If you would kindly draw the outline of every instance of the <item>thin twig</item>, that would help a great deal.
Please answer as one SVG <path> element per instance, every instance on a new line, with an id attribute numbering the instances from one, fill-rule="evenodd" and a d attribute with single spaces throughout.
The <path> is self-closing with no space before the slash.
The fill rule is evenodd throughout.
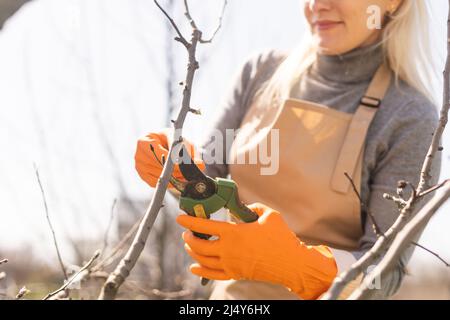
<path id="1" fill-rule="evenodd" d="M 450 179 L 447 179 L 442 182 L 428 189 L 421 192 L 418 196 L 419 197 L 423 197 L 430 193 L 435 191 L 439 189 L 446 184 Z"/>
<path id="2" fill-rule="evenodd" d="M 410 243 L 428 252 L 433 255 L 445 264 L 446 267 L 450 267 L 450 264 L 441 257 L 440 256 L 440 255 L 429 249 L 421 245 L 420 244 L 413 241 Z"/>
<path id="3" fill-rule="evenodd" d="M 127 243 L 132 237 L 135 233 L 139 226 L 142 220 L 142 218 L 135 222 L 135 223 L 126 234 L 119 242 L 111 251 L 108 255 L 109 256 L 104 257 L 101 261 L 92 268 L 93 271 L 99 271 L 104 268 L 108 266 L 112 262 L 114 257 L 120 253 L 122 253 L 122 251 Z"/>
<path id="4" fill-rule="evenodd" d="M 200 43 L 211 43 L 220 29 L 222 25 L 222 22 L 227 4 L 227 0 L 224 0 L 221 13 L 220 16 L 218 25 L 216 29 L 213 34 L 209 40 L 206 40 L 200 39 Z"/>
<path id="5" fill-rule="evenodd" d="M 110 217 L 108 223 L 104 236 L 103 246 L 101 250 L 102 255 L 105 253 L 108 245 L 108 238 L 114 217 L 115 208 L 117 201 L 117 199 L 115 198 L 111 207 L 110 213 Z"/>
<path id="6" fill-rule="evenodd" d="M 402 180 L 401 180 L 397 182 L 396 194 L 397 192 L 398 197 L 393 196 L 387 193 L 384 193 L 383 196 L 384 199 L 390 200 L 397 204 L 399 210 L 401 210 L 406 204 L 407 200 L 405 200 L 404 195 L 404 191 L 406 187 L 410 187 L 415 198 L 417 195 L 416 189 L 414 185 L 408 181 Z"/>
<path id="7" fill-rule="evenodd" d="M 380 228 L 376 222 L 376 220 L 371 211 L 368 207 L 364 202 L 361 197 L 353 180 L 348 174 L 347 172 L 344 172 L 344 174 L 350 182 L 352 186 L 354 192 L 357 196 L 359 200 L 360 204 L 363 209 L 371 219 L 372 225 L 375 232 L 375 233 L 378 237 L 383 235 L 383 233 Z"/>
<path id="8" fill-rule="evenodd" d="M 443 74 L 443 97 L 438 126 L 433 135 L 431 144 L 425 159 L 421 172 L 417 193 L 420 194 L 425 189 L 429 189 L 429 181 L 431 177 L 430 173 L 434 156 L 438 152 L 442 151 L 441 142 L 442 136 L 448 120 L 448 116 L 450 97 L 450 1 L 448 1 L 449 7 L 447 22 L 447 58 Z"/>
<path id="9" fill-rule="evenodd" d="M 34 167 L 37 179 L 40 189 L 42 197 L 46 215 L 46 218 L 50 229 L 52 233 L 53 240 L 59 263 L 63 273 L 66 280 L 68 279 L 68 277 L 62 258 L 59 248 L 54 228 L 53 227 L 49 214 L 49 212 L 45 194 L 43 186 L 41 182 L 41 181 L 38 168 L 37 167 L 34 163 Z"/>
<path id="10" fill-rule="evenodd" d="M 73 275 L 72 275 L 70 279 L 65 282 L 60 288 L 46 295 L 42 300 L 46 300 L 62 291 L 66 290 L 80 274 L 86 270 L 88 270 L 95 260 L 100 256 L 101 252 L 100 250 L 97 250 L 88 262 L 79 270 Z"/>
<path id="11" fill-rule="evenodd" d="M 0 265 L 3 264 L 4 264 L 8 262 L 8 259 L 3 259 L 1 260 L 0 261 Z"/>
<path id="12" fill-rule="evenodd" d="M 384 193 L 383 196 L 384 199 L 393 201 L 398 207 L 399 210 L 406 206 L 407 203 L 408 202 L 403 199 L 399 197 L 396 197 L 390 194 L 386 193 Z"/>
<path id="13" fill-rule="evenodd" d="M 15 297 L 16 300 L 19 300 L 31 292 L 31 291 L 24 286 L 23 286 L 19 291 Z"/>
<path id="14" fill-rule="evenodd" d="M 162 8 L 158 2 L 159 1 L 154 0 L 154 2 L 157 6 L 160 9 L 170 22 L 174 28 L 178 35 L 179 36 L 175 38 L 175 40 L 180 42 L 184 45 L 186 49 L 189 49 L 190 45 L 190 44 L 185 38 L 180 31 L 178 27 L 174 21 L 164 9 L 165 8 Z"/>
<path id="15" fill-rule="evenodd" d="M 189 7 L 188 5 L 188 1 L 186 0 L 184 0 L 185 12 L 185 16 L 188 20 L 191 26 L 194 31 L 198 30 L 197 26 L 195 22 L 190 13 Z M 200 41 L 201 37 L 199 40 Z"/>

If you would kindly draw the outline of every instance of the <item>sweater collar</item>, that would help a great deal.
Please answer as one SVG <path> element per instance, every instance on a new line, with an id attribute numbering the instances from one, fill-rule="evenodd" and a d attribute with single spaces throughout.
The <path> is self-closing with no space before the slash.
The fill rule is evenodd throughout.
<path id="1" fill-rule="evenodd" d="M 315 62 L 311 65 L 311 74 L 314 76 L 318 76 L 328 81 L 342 83 L 355 83 L 367 81 L 370 81 L 377 69 L 383 61 L 383 47 L 378 43 L 373 45 L 354 49 L 346 53 L 338 55 L 325 55 L 317 54 Z"/>

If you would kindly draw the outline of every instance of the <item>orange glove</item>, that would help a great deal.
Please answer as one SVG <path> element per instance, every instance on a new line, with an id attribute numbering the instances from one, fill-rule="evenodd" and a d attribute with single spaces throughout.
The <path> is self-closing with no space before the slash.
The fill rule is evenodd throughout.
<path id="1" fill-rule="evenodd" d="M 262 204 L 256 203 L 248 207 L 260 216 L 258 220 L 252 223 L 237 223 L 215 221 L 183 215 L 177 216 L 177 222 L 188 229 L 196 232 L 218 236 L 218 240 L 205 240 L 195 237 L 191 231 L 184 231 L 185 250 L 199 263 L 191 265 L 190 269 L 193 274 L 206 278 L 216 280 L 243 279 L 269 282 L 283 285 L 304 299 L 316 299 L 329 288 L 337 273 L 336 261 L 327 246 L 308 246 L 298 239 L 284 221 L 280 213 Z"/>
<path id="2" fill-rule="evenodd" d="M 148 184 L 152 187 L 155 187 L 160 176 L 163 168 L 161 164 L 163 157 L 166 161 L 168 157 L 168 149 L 172 142 L 171 140 L 173 128 L 166 128 L 158 132 L 150 133 L 146 136 L 138 140 L 135 156 L 135 167 L 140 177 Z M 205 164 L 201 158 L 194 158 L 197 154 L 196 150 L 193 144 L 184 139 L 184 143 L 188 152 L 201 171 L 205 169 Z M 185 181 L 180 171 L 178 164 L 175 164 L 172 176 L 179 180 Z M 155 153 L 151 151 L 150 145 L 152 145 Z M 168 188 L 174 188 L 171 183 Z M 159 161 L 155 158 L 155 155 L 158 157 Z"/>

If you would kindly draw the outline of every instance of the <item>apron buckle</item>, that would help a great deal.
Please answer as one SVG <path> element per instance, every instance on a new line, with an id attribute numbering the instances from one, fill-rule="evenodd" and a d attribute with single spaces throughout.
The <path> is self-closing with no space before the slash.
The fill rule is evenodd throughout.
<path id="1" fill-rule="evenodd" d="M 381 99 L 365 95 L 362 98 L 360 101 L 360 105 L 362 105 L 373 108 L 377 108 L 379 107 L 381 103 Z"/>

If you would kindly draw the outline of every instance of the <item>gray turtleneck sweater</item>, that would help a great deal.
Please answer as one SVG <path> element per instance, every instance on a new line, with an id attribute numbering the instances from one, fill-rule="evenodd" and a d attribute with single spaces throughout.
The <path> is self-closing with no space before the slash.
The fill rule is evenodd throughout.
<path id="1" fill-rule="evenodd" d="M 417 186 L 422 164 L 431 141 L 432 134 L 438 123 L 438 108 L 423 95 L 400 79 L 397 84 L 392 81 L 381 106 L 372 122 L 367 134 L 364 153 L 361 183 L 361 196 L 364 203 L 368 206 L 381 230 L 386 231 L 393 223 L 400 212 L 392 201 L 383 198 L 383 193 L 396 194 L 397 180 L 407 180 Z M 374 46 L 357 49 L 339 56 L 318 55 L 315 62 L 302 77 L 297 87 L 292 92 L 292 97 L 322 104 L 343 112 L 354 113 L 373 75 L 383 59 L 382 48 Z M 276 50 L 270 50 L 250 57 L 240 68 L 228 93 L 219 109 L 219 113 L 213 126 L 215 130 L 219 129 L 225 137 L 225 129 L 238 129 L 251 100 L 257 89 L 272 75 L 287 53 Z M 405 267 L 415 247 L 411 246 L 403 255 L 396 268 L 385 279 L 381 279 L 381 289 L 377 289 L 376 298 L 385 298 L 395 293 L 400 285 L 405 272 Z M 364 225 L 364 234 L 359 243 L 359 250 L 351 253 L 357 259 L 373 246 L 377 238 L 373 230 L 372 225 L 365 212 L 361 212 Z M 224 164 L 206 165 L 206 172 L 213 177 L 226 177 L 228 173 L 228 166 Z M 433 185 L 438 181 L 441 164 L 441 153 L 435 158 L 431 173 Z M 207 148 L 213 143 L 208 134 L 202 147 Z M 426 200 L 417 205 L 416 210 L 421 209 Z M 223 155 L 229 154 L 224 150 Z"/>

